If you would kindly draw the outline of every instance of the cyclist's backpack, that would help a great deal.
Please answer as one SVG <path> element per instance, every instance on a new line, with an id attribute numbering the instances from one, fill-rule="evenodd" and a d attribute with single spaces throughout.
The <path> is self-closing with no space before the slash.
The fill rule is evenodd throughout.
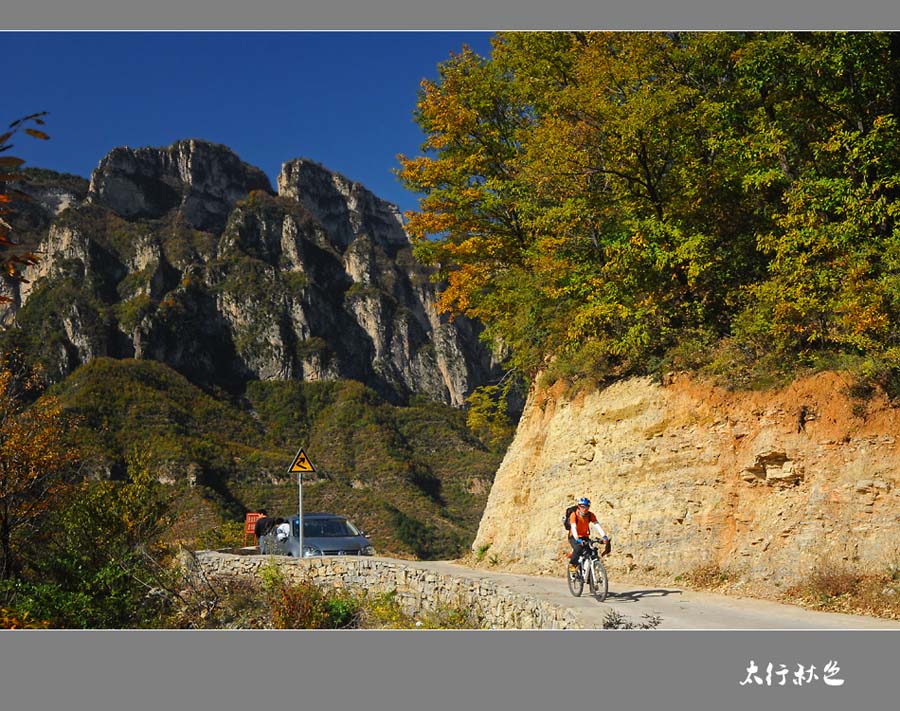
<path id="1" fill-rule="evenodd" d="M 563 523 L 564 529 L 568 532 L 570 529 L 570 518 L 572 513 L 576 511 L 578 505 L 572 505 L 567 508 L 563 519 Z"/>

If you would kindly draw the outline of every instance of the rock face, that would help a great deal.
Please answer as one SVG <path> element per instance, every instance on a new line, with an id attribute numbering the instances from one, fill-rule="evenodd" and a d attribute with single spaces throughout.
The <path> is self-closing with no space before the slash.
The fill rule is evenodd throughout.
<path id="1" fill-rule="evenodd" d="M 379 199 L 358 183 L 353 182 L 341 175 L 331 172 L 314 162 L 302 159 L 297 159 L 284 164 L 278 179 L 278 191 L 280 195 L 297 201 L 321 223 L 328 233 L 333 244 L 344 250 L 360 237 L 366 235 L 378 242 L 383 248 L 394 251 L 407 245 L 408 241 L 397 207 Z"/>
<path id="2" fill-rule="evenodd" d="M 125 218 L 159 217 L 174 209 L 178 209 L 190 225 L 202 230 L 221 231 L 233 205 L 253 190 L 271 191 L 269 180 L 261 170 L 241 162 L 235 154 L 225 147 L 198 140 L 184 140 L 164 149 L 144 148 L 138 149 L 116 148 L 102 160 L 92 176 L 89 191 L 89 200 L 108 207 Z"/>
<path id="3" fill-rule="evenodd" d="M 26 284 L 3 283 L 12 300 L 3 315 L 5 324 L 15 322 L 38 336 L 37 356 L 56 379 L 96 356 L 151 358 L 170 364 L 197 384 L 234 390 L 250 379 L 357 379 L 396 403 L 416 394 L 458 406 L 494 373 L 491 356 L 478 341 L 478 326 L 461 317 L 451 322 L 437 313 L 435 287 L 427 270 L 415 261 L 397 209 L 356 183 L 302 158 L 284 164 L 275 195 L 264 173 L 244 163 L 226 147 L 190 139 L 162 149 L 117 148 L 101 161 L 92 177 L 86 197 L 41 201 L 46 226 L 37 248 L 47 256 L 25 272 Z"/>
<path id="4" fill-rule="evenodd" d="M 832 372 L 798 381 L 783 390 L 766 393 L 733 393 L 697 383 L 682 375 L 661 386 L 643 378 L 621 381 L 602 390 L 568 400 L 560 387 L 530 395 L 513 443 L 495 477 L 473 550 L 486 550 L 509 569 L 523 572 L 560 574 L 568 549 L 561 521 L 565 507 L 579 496 L 588 495 L 603 526 L 613 539 L 613 554 L 608 560 L 611 576 L 625 571 L 673 576 L 710 564 L 747 578 L 786 586 L 817 569 L 837 568 L 883 571 L 897 559 L 900 536 L 900 450 L 897 440 L 900 412 L 881 397 L 863 403 L 848 396 L 848 382 Z"/>

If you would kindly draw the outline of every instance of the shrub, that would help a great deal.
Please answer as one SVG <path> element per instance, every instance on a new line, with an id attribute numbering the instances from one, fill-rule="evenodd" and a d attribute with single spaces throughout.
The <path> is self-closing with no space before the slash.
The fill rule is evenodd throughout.
<path id="1" fill-rule="evenodd" d="M 49 627 L 49 622 L 32 618 L 29 612 L 20 612 L 13 609 L 0 608 L 0 629 L 45 629 Z"/>
<path id="2" fill-rule="evenodd" d="M 397 598 L 396 590 L 384 593 L 378 593 L 365 598 L 361 616 L 361 625 L 367 628 L 382 629 L 478 629 L 482 627 L 483 614 L 479 609 L 460 604 L 454 605 L 444 604 L 436 605 L 433 609 L 413 615 L 404 612 Z"/>
<path id="3" fill-rule="evenodd" d="M 646 613 L 642 615 L 643 622 L 636 622 L 626 617 L 615 610 L 610 610 L 606 615 L 603 622 L 603 629 L 654 629 L 659 626 L 662 620 L 658 615 L 653 615 Z"/>
<path id="4" fill-rule="evenodd" d="M 677 578 L 677 581 L 683 581 L 691 587 L 700 588 L 715 588 L 723 585 L 736 579 L 737 577 L 735 573 L 721 568 L 718 563 L 712 562 L 698 565 Z"/>
<path id="5" fill-rule="evenodd" d="M 787 589 L 787 595 L 798 597 L 809 603 L 825 609 L 835 609 L 840 607 L 842 600 L 855 596 L 860 592 L 863 586 L 863 576 L 859 573 L 834 562 L 823 561 L 800 582 Z"/>
<path id="6" fill-rule="evenodd" d="M 272 627 L 271 611 L 258 580 L 239 576 L 219 576 L 208 578 L 185 577 L 176 593 L 177 603 L 163 622 L 164 627 L 183 629 L 268 629 Z"/>
<path id="7" fill-rule="evenodd" d="M 416 622 L 416 627 L 424 629 L 482 629 L 484 616 L 480 608 L 456 603 L 458 604 L 441 604 L 432 609 L 421 614 Z"/>
<path id="8" fill-rule="evenodd" d="M 271 608 L 273 627 L 280 629 L 336 629 L 357 627 L 361 605 L 360 600 L 349 592 L 335 588 L 322 588 L 309 580 L 303 580 L 298 583 L 291 584 L 287 582 L 282 571 L 273 563 L 265 568 L 261 572 L 266 599 Z"/>
<path id="9" fill-rule="evenodd" d="M 26 579 L 19 580 L 15 591 L 21 608 L 38 617 L 50 620 L 53 627 L 78 628 L 141 627 L 157 625 L 168 599 L 166 591 L 172 588 L 171 572 L 167 566 L 172 551 L 161 542 L 161 534 L 169 527 L 172 491 L 155 480 L 142 455 L 132 455 L 129 462 L 129 480 L 124 482 L 85 482 L 75 488 L 70 498 L 56 511 L 46 530 L 53 532 L 32 563 L 34 570 Z"/>
<path id="10" fill-rule="evenodd" d="M 396 597 L 396 591 L 384 593 L 378 593 L 367 599 L 363 617 L 363 621 L 366 627 L 378 629 L 408 629 L 416 627 L 413 619 L 403 611 Z"/>

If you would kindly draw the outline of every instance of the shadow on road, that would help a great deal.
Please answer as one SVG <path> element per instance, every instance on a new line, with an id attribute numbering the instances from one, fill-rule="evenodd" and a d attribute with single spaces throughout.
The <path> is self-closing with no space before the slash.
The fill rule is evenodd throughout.
<path id="1" fill-rule="evenodd" d="M 683 591 L 676 589 L 650 589 L 646 590 L 634 590 L 623 592 L 608 592 L 607 601 L 628 602 L 639 602 L 641 599 L 651 597 L 665 597 L 674 594 L 682 594 Z"/>

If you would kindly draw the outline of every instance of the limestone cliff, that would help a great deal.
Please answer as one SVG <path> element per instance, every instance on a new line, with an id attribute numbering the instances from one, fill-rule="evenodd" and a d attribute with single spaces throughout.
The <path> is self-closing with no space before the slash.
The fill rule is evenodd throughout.
<path id="1" fill-rule="evenodd" d="M 851 568 L 881 570 L 897 559 L 900 536 L 900 447 L 897 441 L 900 412 L 877 393 L 864 400 L 852 397 L 851 381 L 831 372 L 800 380 L 785 389 L 767 392 L 731 392 L 698 383 L 685 376 L 669 378 L 664 385 L 645 379 L 624 380 L 598 391 L 568 398 L 562 385 L 531 393 L 513 442 L 496 475 L 473 548 L 512 571 L 559 574 L 568 548 L 561 522 L 563 509 L 580 495 L 591 497 L 595 513 L 614 541 L 609 564 L 611 575 L 627 572 L 672 576 L 712 563 L 743 577 L 786 586 L 827 562 Z"/>
<path id="2" fill-rule="evenodd" d="M 92 176 L 89 191 L 89 200 L 109 207 L 124 218 L 159 217 L 177 208 L 191 225 L 199 229 L 221 230 L 233 205 L 253 190 L 271 190 L 269 180 L 261 170 L 244 163 L 226 147 L 199 140 L 184 140 L 165 148 L 116 148 L 100 161 Z"/>
<path id="3" fill-rule="evenodd" d="M 451 321 L 436 310 L 436 289 L 430 271 L 415 261 L 398 209 L 351 180 L 303 158 L 286 162 L 281 171 L 276 195 L 262 171 L 241 161 L 228 147 L 190 139 L 165 148 L 117 148 L 99 162 L 85 195 L 60 189 L 49 179 L 32 196 L 34 247 L 45 255 L 38 264 L 25 270 L 23 284 L 3 280 L 0 290 L 13 301 L 0 309 L 0 321 L 21 326 L 20 336 L 8 329 L 0 350 L 28 342 L 29 357 L 42 363 L 56 381 L 97 356 L 149 358 L 167 363 L 196 383 L 234 391 L 252 379 L 356 379 L 397 403 L 417 394 L 458 406 L 496 370 L 490 354 L 478 341 L 478 326 L 463 317 Z"/>

